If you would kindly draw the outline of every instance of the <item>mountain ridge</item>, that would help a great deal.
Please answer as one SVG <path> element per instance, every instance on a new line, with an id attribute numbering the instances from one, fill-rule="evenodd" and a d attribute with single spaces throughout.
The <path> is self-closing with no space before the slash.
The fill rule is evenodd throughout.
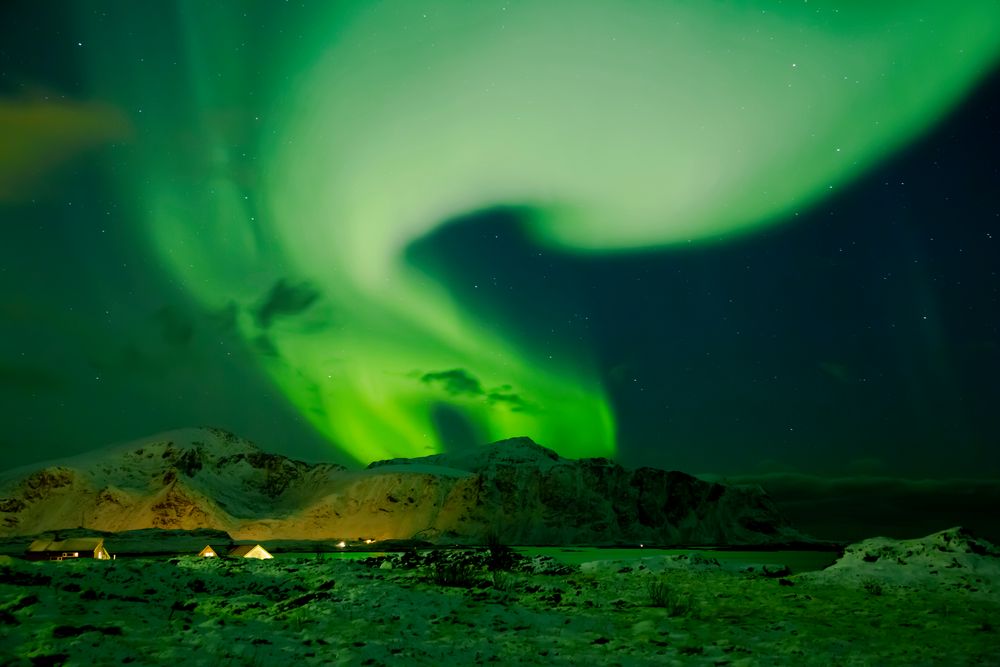
<path id="1" fill-rule="evenodd" d="M 699 480 L 685 473 L 648 468 L 629 470 L 607 459 L 567 459 L 527 438 L 513 438 L 474 449 L 415 458 L 375 461 L 360 471 L 329 463 L 310 464 L 267 452 L 252 443 L 220 429 L 196 428 L 168 432 L 74 457 L 0 474 L 0 537 L 84 526 L 100 530 L 173 529 L 223 529 L 238 539 L 420 539 L 451 543 L 480 541 L 487 532 L 496 532 L 507 542 L 525 544 L 617 544 L 626 543 L 762 545 L 806 540 L 783 519 L 762 489 L 735 487 Z"/>

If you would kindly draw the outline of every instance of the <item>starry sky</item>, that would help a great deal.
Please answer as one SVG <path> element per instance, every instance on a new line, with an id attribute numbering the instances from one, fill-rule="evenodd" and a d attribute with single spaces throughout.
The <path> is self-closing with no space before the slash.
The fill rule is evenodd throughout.
<path id="1" fill-rule="evenodd" d="M 990 0 L 946 8 L 936 2 L 680 3 L 520 2 L 134 3 L 122 1 L 52 4 L 13 1 L 0 7 L 0 379 L 2 469 L 190 425 L 221 426 L 290 456 L 355 464 L 395 456 L 418 456 L 525 434 L 567 456 L 608 456 L 628 466 L 650 465 L 737 480 L 771 480 L 793 498 L 802 485 L 865 478 L 875 486 L 907 479 L 996 479 L 1000 474 L 1000 348 L 1000 166 L 1000 7 Z"/>

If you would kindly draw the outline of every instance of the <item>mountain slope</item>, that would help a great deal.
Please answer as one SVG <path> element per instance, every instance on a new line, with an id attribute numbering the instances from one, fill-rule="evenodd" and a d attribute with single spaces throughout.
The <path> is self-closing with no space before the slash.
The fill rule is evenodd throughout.
<path id="1" fill-rule="evenodd" d="M 58 528 L 84 526 L 102 530 L 126 530 L 142 528 L 238 528 L 244 521 L 258 518 L 265 507 L 268 514 L 281 516 L 296 512 L 304 496 L 328 483 L 332 474 L 345 468 L 330 464 L 311 465 L 264 452 L 255 445 L 219 429 L 183 429 L 44 465 L 39 469 L 22 468 L 0 475 L 0 531 L 6 535 Z"/>
<path id="2" fill-rule="evenodd" d="M 630 471 L 606 459 L 569 460 L 522 437 L 463 452 L 376 462 L 357 472 L 333 464 L 309 464 L 264 452 L 249 442 L 219 429 L 184 429 L 33 468 L 23 468 L 0 475 L 0 536 L 23 535 L 77 526 L 114 531 L 148 528 L 221 529 L 240 539 L 378 539 L 418 537 L 447 543 L 480 541 L 488 531 L 497 532 L 504 541 L 523 544 L 618 543 L 683 544 L 768 544 L 803 539 L 780 516 L 762 490 L 704 482 L 684 473 L 642 468 Z"/>

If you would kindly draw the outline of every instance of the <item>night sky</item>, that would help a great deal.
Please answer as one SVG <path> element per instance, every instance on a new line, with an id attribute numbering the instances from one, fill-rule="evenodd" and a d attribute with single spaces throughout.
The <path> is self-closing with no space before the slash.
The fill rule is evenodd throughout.
<path id="1" fill-rule="evenodd" d="M 892 3 L 892 10 L 831 1 L 802 3 L 339 3 L 258 3 L 6 2 L 0 9 L 0 374 L 3 469 L 185 426 L 218 425 L 291 457 L 352 463 L 456 449 L 525 434 L 567 456 L 608 456 L 628 466 L 647 465 L 731 477 L 997 478 L 1000 474 L 1000 252 L 1000 72 L 1000 7 L 993 1 Z"/>

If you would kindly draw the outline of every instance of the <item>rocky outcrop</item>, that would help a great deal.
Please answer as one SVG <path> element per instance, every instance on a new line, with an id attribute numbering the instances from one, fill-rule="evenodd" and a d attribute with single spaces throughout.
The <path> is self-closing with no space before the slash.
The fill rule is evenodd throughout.
<path id="1" fill-rule="evenodd" d="M 186 429 L 22 474 L 0 477 L 0 535 L 30 534 L 81 525 L 100 530 L 215 528 L 228 531 L 238 539 L 423 539 L 446 543 L 480 542 L 487 533 L 496 533 L 505 542 L 523 544 L 771 544 L 803 539 L 779 515 L 760 488 L 726 486 L 703 481 L 683 473 L 644 468 L 629 470 L 607 459 L 568 460 L 526 438 L 503 441 L 465 452 L 374 462 L 365 470 L 353 471 L 331 464 L 310 464 L 262 451 L 253 444 L 220 430 Z"/>
<path id="2" fill-rule="evenodd" d="M 208 513 L 202 507 L 203 503 L 199 503 L 175 483 L 170 485 L 152 506 L 152 528 L 171 529 L 181 528 L 188 529 L 213 527 Z"/>
<path id="3" fill-rule="evenodd" d="M 801 575 L 805 579 L 831 584 L 844 585 L 877 594 L 896 588 L 910 588 L 924 591 L 941 590 L 956 590 L 968 594 L 995 596 L 1000 590 L 1000 548 L 960 527 L 954 527 L 922 538 L 903 540 L 880 537 L 872 538 L 847 546 L 841 558 L 825 570 Z"/>
<path id="4" fill-rule="evenodd" d="M 730 487 L 701 480 L 681 472 L 644 468 L 629 470 L 605 458 L 569 460 L 524 438 L 494 443 L 474 452 L 376 462 L 368 467 L 374 471 L 396 471 L 430 466 L 463 470 L 471 476 L 457 483 L 447 499 L 465 510 L 460 513 L 446 512 L 429 528 L 435 533 L 451 537 L 480 534 L 490 530 L 499 532 L 503 540 L 520 544 L 610 544 L 614 543 L 695 544 L 763 544 L 803 539 L 782 518 L 762 489 L 751 487 Z"/>

